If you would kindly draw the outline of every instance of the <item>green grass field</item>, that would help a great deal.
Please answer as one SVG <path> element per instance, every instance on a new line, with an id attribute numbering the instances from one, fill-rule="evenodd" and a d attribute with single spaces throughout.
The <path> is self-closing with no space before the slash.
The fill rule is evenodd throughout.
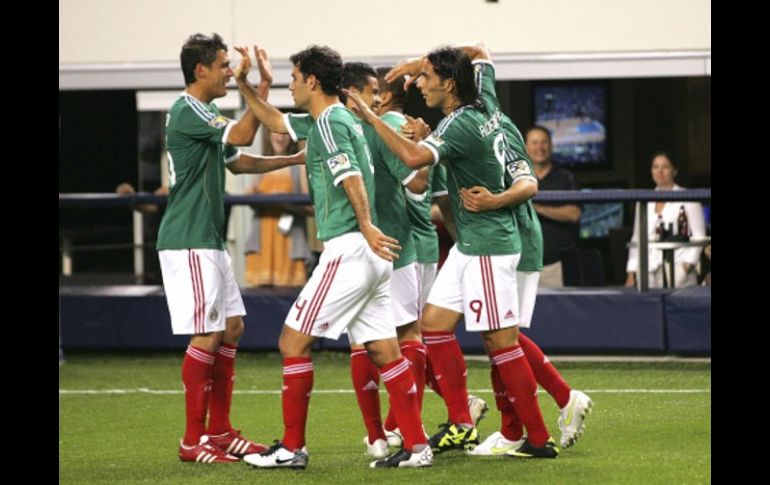
<path id="1" fill-rule="evenodd" d="M 183 353 L 137 355 L 67 354 L 67 364 L 59 369 L 59 483 L 170 483 L 174 484 L 247 483 L 394 483 L 406 480 L 423 483 L 464 484 L 540 483 L 544 484 L 649 483 L 672 484 L 711 483 L 711 377 L 710 364 L 678 362 L 654 363 L 556 363 L 573 388 L 585 390 L 594 400 L 594 412 L 588 417 L 585 436 L 554 460 L 520 460 L 504 457 L 469 457 L 458 451 L 436 455 L 432 468 L 399 470 L 370 470 L 362 441 L 365 431 L 351 386 L 347 354 L 327 352 L 315 354 L 315 391 L 311 399 L 307 440 L 310 462 L 306 471 L 256 470 L 244 464 L 212 465 L 181 463 L 176 455 L 184 427 L 184 398 L 181 389 L 181 362 Z M 239 352 L 232 421 L 249 438 L 269 444 L 282 435 L 280 389 L 282 380 L 280 355 Z M 499 428 L 499 413 L 495 411 L 487 363 L 468 362 L 468 390 L 488 401 L 491 410 L 479 426 L 482 439 Z M 447 417 L 442 400 L 427 390 L 423 418 L 429 434 Z M 550 396 L 541 392 L 539 397 L 546 423 L 558 442 L 557 408 Z M 382 394 L 383 407 L 387 408 L 387 396 Z"/>

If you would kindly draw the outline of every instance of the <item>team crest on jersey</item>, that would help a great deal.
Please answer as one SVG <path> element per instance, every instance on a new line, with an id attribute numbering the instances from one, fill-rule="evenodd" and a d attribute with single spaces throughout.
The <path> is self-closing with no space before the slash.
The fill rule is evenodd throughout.
<path id="1" fill-rule="evenodd" d="M 527 176 L 531 175 L 531 171 L 528 163 L 524 160 L 515 160 L 517 161 L 510 162 L 507 166 L 507 170 L 513 181 L 516 181 L 519 177 L 523 176 Z"/>
<path id="2" fill-rule="evenodd" d="M 351 168 L 351 164 L 346 154 L 345 153 L 341 153 L 337 155 L 328 159 L 326 162 L 332 174 L 335 175 L 339 172 Z"/>
<path id="3" fill-rule="evenodd" d="M 212 308 L 212 309 L 209 315 L 209 319 L 211 322 L 215 322 L 218 318 L 218 312 L 216 308 Z"/>
<path id="4" fill-rule="evenodd" d="M 212 128 L 220 129 L 226 126 L 228 126 L 227 125 L 229 121 L 225 116 L 220 115 L 215 117 L 208 122 L 209 126 L 214 127 Z"/>
<path id="5" fill-rule="evenodd" d="M 432 133 L 424 140 L 438 147 L 445 143 L 443 139 L 439 136 Z"/>

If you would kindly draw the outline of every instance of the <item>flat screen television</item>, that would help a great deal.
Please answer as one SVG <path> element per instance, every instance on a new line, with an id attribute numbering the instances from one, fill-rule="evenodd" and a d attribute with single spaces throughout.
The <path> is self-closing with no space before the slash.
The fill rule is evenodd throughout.
<path id="1" fill-rule="evenodd" d="M 601 238 L 608 237 L 610 229 L 623 226 L 624 210 L 624 206 L 623 202 L 610 202 L 606 203 L 585 203 L 581 205 L 581 213 L 579 223 L 579 235 L 581 239 Z M 583 189 L 580 191 L 590 191 L 590 189 Z"/>
<path id="2" fill-rule="evenodd" d="M 606 84 L 595 82 L 549 82 L 534 84 L 534 110 L 535 124 L 546 127 L 550 131 L 552 140 L 552 159 L 558 165 L 574 169 L 591 168 L 610 168 L 608 128 L 608 96 Z"/>

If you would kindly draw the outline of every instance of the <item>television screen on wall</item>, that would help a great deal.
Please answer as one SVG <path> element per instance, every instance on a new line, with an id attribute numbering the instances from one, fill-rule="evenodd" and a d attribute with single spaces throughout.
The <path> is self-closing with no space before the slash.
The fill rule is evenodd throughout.
<path id="1" fill-rule="evenodd" d="M 534 108 L 535 124 L 548 128 L 552 138 L 552 159 L 558 165 L 574 169 L 587 168 L 610 168 L 607 127 L 608 123 L 608 110 L 607 87 L 604 83 L 588 82 L 561 82 L 557 83 L 534 83 Z"/>

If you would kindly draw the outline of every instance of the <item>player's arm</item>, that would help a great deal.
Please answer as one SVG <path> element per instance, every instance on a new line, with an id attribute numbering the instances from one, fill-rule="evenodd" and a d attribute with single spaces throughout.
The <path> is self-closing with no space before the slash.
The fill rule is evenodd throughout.
<path id="1" fill-rule="evenodd" d="M 433 198 L 440 211 L 444 226 L 451 237 L 455 242 L 457 239 L 456 224 L 451 209 L 448 195 L 444 195 Z"/>
<path id="2" fill-rule="evenodd" d="M 402 136 L 379 118 L 366 104 L 357 94 L 343 89 L 349 98 L 355 102 L 354 110 L 361 115 L 362 119 L 373 126 L 378 135 L 392 152 L 409 168 L 416 169 L 431 165 L 435 162 L 434 154 L 431 150 Z"/>
<path id="3" fill-rule="evenodd" d="M 491 54 L 487 47 L 483 43 L 479 43 L 474 45 L 460 45 L 454 47 L 460 50 L 468 56 L 472 62 L 479 60 L 491 61 Z"/>
<path id="4" fill-rule="evenodd" d="M 248 113 L 272 131 L 280 133 L 289 133 L 285 125 L 283 115 L 278 109 L 266 102 L 267 96 L 261 97 L 259 92 L 248 83 L 247 77 L 248 71 L 244 71 L 240 77 L 236 71 L 236 80 L 240 92 L 249 108 Z M 267 54 L 263 49 L 259 49 L 255 46 L 254 48 L 257 55 L 258 64 L 266 68 L 271 67 L 267 58 Z M 270 82 L 272 82 L 272 73 L 270 77 Z M 262 67 L 260 71 L 262 74 Z"/>
<path id="5" fill-rule="evenodd" d="M 460 189 L 460 197 L 465 208 L 471 212 L 479 212 L 499 209 L 503 207 L 514 207 L 524 202 L 534 196 L 538 190 L 538 186 L 537 182 L 530 179 L 521 179 L 502 192 L 495 194 L 491 193 L 486 187 L 480 186 L 474 186 L 469 189 L 463 188 Z"/>
<path id="6" fill-rule="evenodd" d="M 226 165 L 227 169 L 233 174 L 254 173 L 262 173 L 276 170 L 293 165 L 300 165 L 305 163 L 305 152 L 301 151 L 292 155 L 284 156 L 258 156 L 241 152 L 237 158 Z"/>
<path id="7" fill-rule="evenodd" d="M 226 130 L 225 137 L 225 143 L 236 146 L 248 146 L 252 144 L 260 123 L 259 121 L 251 111 L 246 111 L 239 121 L 229 126 Z M 270 87 L 273 79 L 271 66 L 264 51 L 259 49 L 255 45 L 254 49 L 260 75 L 260 82 L 255 91 L 261 99 L 266 100 L 268 96 Z M 235 78 L 237 82 L 246 82 L 247 75 L 251 68 L 251 62 L 247 49 L 243 47 L 234 47 L 241 55 L 241 61 L 235 72 Z"/>
<path id="8" fill-rule="evenodd" d="M 421 194 L 425 193 L 428 187 L 428 179 L 430 171 L 430 166 L 419 169 L 415 175 L 405 186 L 411 193 L 416 194 Z"/>
<path id="9" fill-rule="evenodd" d="M 379 256 L 388 261 L 392 261 L 399 256 L 391 251 L 393 250 L 401 250 L 397 240 L 382 233 L 371 221 L 371 217 L 368 199 L 362 177 L 358 174 L 344 178 L 341 182 L 353 209 L 361 231 L 373 251 Z"/>

